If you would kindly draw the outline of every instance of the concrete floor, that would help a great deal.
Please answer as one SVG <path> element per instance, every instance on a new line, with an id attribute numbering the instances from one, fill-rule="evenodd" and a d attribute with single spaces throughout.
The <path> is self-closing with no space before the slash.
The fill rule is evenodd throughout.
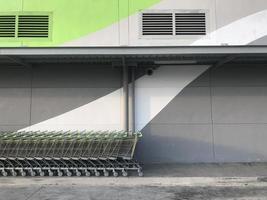
<path id="1" fill-rule="evenodd" d="M 111 177 L 107 178 L 103 177 L 73 177 L 67 178 L 62 177 L 34 178 L 22 178 L 18 177 L 14 178 L 0 178 L 0 200 L 95 200 L 164 200 L 179 200 L 186 199 L 207 200 L 211 199 L 218 200 L 260 200 L 267 199 L 267 164 L 224 164 L 220 165 L 212 164 L 184 165 L 153 165 L 144 167 L 145 177 L 133 177 L 125 178 L 121 177 L 115 178 Z"/>
<path id="2" fill-rule="evenodd" d="M 208 164 L 201 164 L 160 164 L 146 165 L 143 167 L 145 176 L 148 177 L 252 177 L 267 176 L 267 163 L 228 163 L 212 164 L 214 163 Z"/>
<path id="3" fill-rule="evenodd" d="M 161 187 L 153 186 L 129 188 L 130 187 L 95 187 L 73 186 L 68 187 L 56 186 L 44 186 L 42 187 L 33 187 L 29 188 L 25 187 L 15 188 L 4 188 L 4 190 L 0 192 L 0 199 L 7 200 L 34 200 L 32 199 L 41 200 L 97 200 L 95 199 L 104 200 L 168 200 L 177 200 L 192 199 L 207 200 L 211 199 L 222 200 L 238 199 L 247 200 L 260 200 L 267 199 L 267 187 L 260 188 L 248 187 L 245 188 L 241 187 L 193 187 Z"/>

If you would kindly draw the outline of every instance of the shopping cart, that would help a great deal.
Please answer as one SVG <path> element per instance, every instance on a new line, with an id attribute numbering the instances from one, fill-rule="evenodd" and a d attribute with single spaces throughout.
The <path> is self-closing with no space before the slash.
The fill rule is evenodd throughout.
<path id="1" fill-rule="evenodd" d="M 0 171 L 3 176 L 15 176 L 19 175 L 24 176 L 46 176 L 75 176 L 89 176 L 93 173 L 96 177 L 102 175 L 107 176 L 111 173 L 115 176 L 121 175 L 127 176 L 129 172 L 134 171 L 138 172 L 139 177 L 143 175 L 141 167 L 133 158 L 136 145 L 142 134 L 138 132 L 132 133 L 121 131 L 51 131 L 23 131 L 19 132 L 5 132 L 0 135 Z"/>

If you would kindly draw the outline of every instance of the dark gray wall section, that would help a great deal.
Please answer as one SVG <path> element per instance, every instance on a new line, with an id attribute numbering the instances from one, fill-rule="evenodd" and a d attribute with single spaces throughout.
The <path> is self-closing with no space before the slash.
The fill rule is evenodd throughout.
<path id="1" fill-rule="evenodd" d="M 10 67 L 1 66 L 0 69 L 0 88 L 30 88 L 31 84 L 31 71 L 29 68 L 19 67 L 10 66 Z"/>
<path id="2" fill-rule="evenodd" d="M 151 121 L 151 124 L 181 124 L 185 123 L 190 124 L 203 124 L 211 122 L 211 111 L 209 93 L 210 95 L 210 89 L 207 87 L 189 87 L 184 90 L 172 101 L 168 105 L 165 109 Z"/>
<path id="3" fill-rule="evenodd" d="M 267 65 L 262 64 L 258 64 L 258 65 L 251 63 L 253 64 L 229 64 L 212 71 L 211 81 L 213 87 L 235 87 L 239 86 L 243 87 L 248 86 L 248 87 L 261 86 L 267 86 Z"/>
<path id="4" fill-rule="evenodd" d="M 30 70 L 22 67 L 7 67 L 1 66 L 0 71 L 0 131 L 18 130 L 30 124 L 30 104 L 31 100 L 30 97 L 31 91 L 30 87 L 31 83 L 30 74 Z"/>
<path id="5" fill-rule="evenodd" d="M 250 43 L 249 45 L 266 45 L 267 43 L 267 36 L 265 36 L 263 37 L 258 39 Z"/>
<path id="6" fill-rule="evenodd" d="M 137 158 L 143 163 L 157 163 L 162 162 L 166 163 L 187 162 L 208 162 L 213 159 L 212 150 L 212 140 L 211 133 L 212 129 L 211 125 L 207 124 L 149 124 L 144 128 L 142 132 L 144 136 L 138 145 Z"/>
<path id="7" fill-rule="evenodd" d="M 144 136 L 138 146 L 137 156 L 143 163 L 172 162 L 244 162 L 267 161 L 267 149 L 266 151 L 267 140 L 267 65 L 257 64 L 229 64 L 214 70 L 209 70 L 203 74 L 190 84 L 165 107 L 142 131 Z"/>
<path id="8" fill-rule="evenodd" d="M 33 88 L 32 93 L 32 116 L 31 123 L 34 124 L 64 113 L 84 105 L 116 90 L 118 88 Z"/>
<path id="9" fill-rule="evenodd" d="M 118 68 L 114 68 L 109 65 L 102 65 L 92 66 L 84 64 L 63 64 L 59 65 L 57 64 L 51 65 L 42 65 L 34 66 L 33 77 L 33 87 L 36 88 L 117 88 L 121 87 L 121 70 Z"/>
<path id="10" fill-rule="evenodd" d="M 1 66 L 0 71 L 0 131 L 17 130 L 67 112 L 108 94 L 121 87 L 121 71 L 117 68 L 113 68 L 109 65 L 105 65 L 89 66 L 85 64 L 57 64 L 51 65 L 34 65 L 32 69 L 23 67 L 5 67 Z"/>
<path id="11" fill-rule="evenodd" d="M 267 124 L 263 124 L 257 123 L 248 124 L 244 123 L 245 124 L 215 124 L 214 127 L 215 151 L 216 152 L 215 156 L 215 161 L 220 162 L 257 162 L 267 161 L 267 150 L 266 146 L 267 136 L 266 129 L 267 131 Z"/>
<path id="12" fill-rule="evenodd" d="M 29 108 L 30 102 L 30 89 L 28 88 L 0 88 L 0 113 L 1 113 L 0 117 L 0 121 L 1 125 L 24 125 L 29 124 L 30 117 L 30 112 Z"/>
<path id="13" fill-rule="evenodd" d="M 213 122 L 216 123 L 235 123 L 233 124 L 240 123 L 267 123 L 267 108 L 266 104 L 267 100 L 267 87 L 253 87 L 245 86 L 243 87 L 239 86 L 234 87 L 212 87 L 213 113 Z"/>
<path id="14" fill-rule="evenodd" d="M 213 122 L 214 146 L 215 156 L 214 161 L 224 162 L 233 161 L 245 162 L 256 161 L 267 161 L 267 157 L 266 144 L 267 134 L 266 130 L 267 126 L 267 65 L 244 64 L 242 65 L 228 65 L 217 70 L 212 73 L 212 92 Z"/>

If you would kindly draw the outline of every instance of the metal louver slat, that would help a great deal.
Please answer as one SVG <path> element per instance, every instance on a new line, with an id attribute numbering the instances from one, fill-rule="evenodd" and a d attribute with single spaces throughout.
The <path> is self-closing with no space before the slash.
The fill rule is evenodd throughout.
<path id="1" fill-rule="evenodd" d="M 178 35 L 206 35 L 206 17 L 205 13 L 175 13 L 175 34 Z"/>
<path id="2" fill-rule="evenodd" d="M 47 15 L 20 15 L 18 18 L 18 36 L 19 38 L 24 37 L 24 38 L 28 37 L 43 38 L 48 38 L 49 34 L 49 16 Z"/>
<path id="3" fill-rule="evenodd" d="M 173 35 L 173 14 L 171 13 L 143 13 L 142 16 L 142 35 Z"/>
<path id="4" fill-rule="evenodd" d="M 0 15 L 0 38 L 10 38 L 8 37 L 12 38 L 15 37 L 16 23 L 16 19 L 15 15 Z"/>

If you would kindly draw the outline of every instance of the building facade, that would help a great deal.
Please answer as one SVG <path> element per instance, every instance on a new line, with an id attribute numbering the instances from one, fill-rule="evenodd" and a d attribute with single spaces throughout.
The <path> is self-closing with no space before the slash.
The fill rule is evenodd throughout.
<path id="1" fill-rule="evenodd" d="M 120 59 L 124 54 L 113 56 L 112 49 L 108 57 L 104 55 L 91 57 L 80 55 L 75 58 L 70 54 L 59 61 L 51 52 L 49 59 L 44 55 L 32 56 L 23 54 L 13 57 L 12 50 L 30 48 L 51 49 L 80 48 L 111 48 L 146 48 L 150 55 L 157 54 L 153 51 L 162 47 L 182 48 L 186 47 L 199 48 L 204 47 L 251 47 L 267 45 L 266 35 L 267 31 L 267 2 L 263 0 L 235 0 L 100 0 L 12 0 L 8 1 L 0 0 L 0 48 L 10 48 L 10 55 L 1 55 L 0 82 L 0 131 L 33 130 L 120 130 L 124 128 L 123 82 L 124 78 Z M 244 59 L 245 55 L 226 56 L 203 54 L 188 56 L 190 53 L 168 56 L 164 54 L 151 58 L 136 52 L 136 59 L 134 53 L 126 63 L 130 69 L 134 69 L 134 77 L 129 69 L 129 88 L 134 84 L 135 95 L 129 97 L 134 99 L 134 112 L 132 121 L 136 130 L 144 134 L 138 146 L 136 156 L 142 163 L 235 162 L 267 162 L 266 138 L 267 118 L 267 72 L 265 55 L 260 54 L 250 59 Z"/>

